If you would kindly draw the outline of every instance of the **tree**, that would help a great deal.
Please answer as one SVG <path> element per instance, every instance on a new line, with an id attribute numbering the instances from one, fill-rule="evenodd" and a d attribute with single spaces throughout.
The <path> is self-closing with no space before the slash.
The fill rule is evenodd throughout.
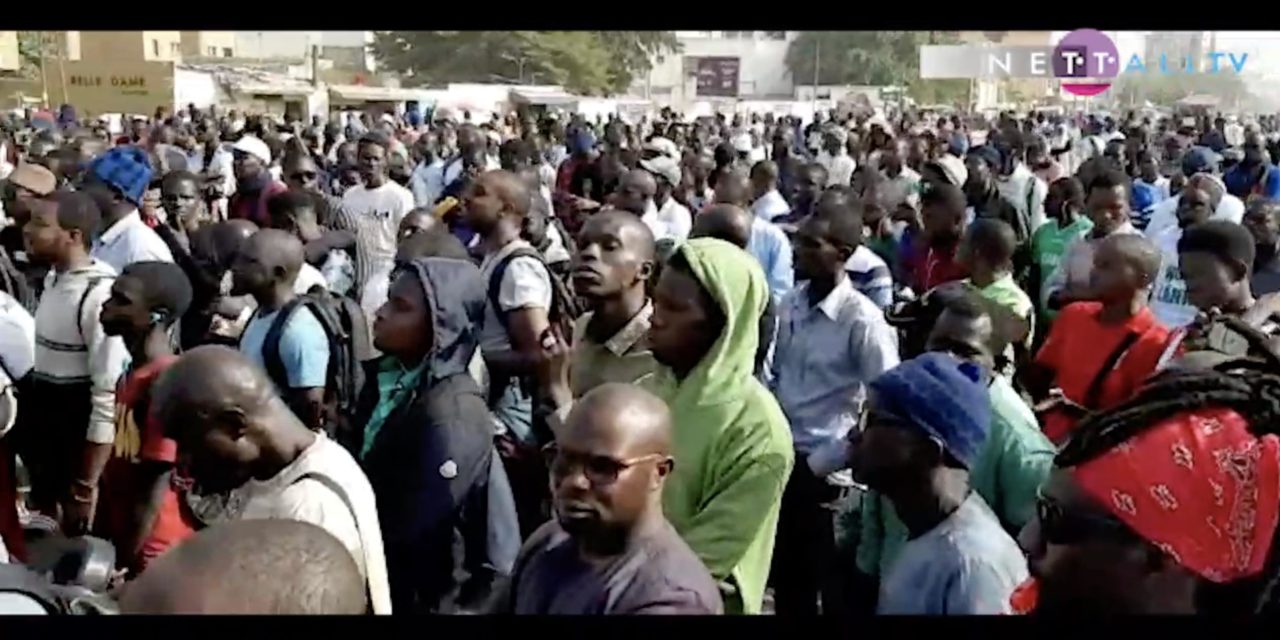
<path id="1" fill-rule="evenodd" d="M 38 77 L 40 73 L 41 55 L 50 60 L 59 56 L 61 39 L 53 32 L 33 31 L 19 31 L 17 34 L 19 53 L 21 64 L 20 74 L 27 77 Z"/>
<path id="2" fill-rule="evenodd" d="M 657 57 L 680 49 L 672 31 L 388 31 L 376 33 L 370 50 L 383 67 L 406 76 L 406 83 L 419 85 L 453 82 L 495 82 L 561 84 L 571 91 L 592 95 L 605 95 L 625 91 L 637 75 L 647 72 Z"/>
<path id="3" fill-rule="evenodd" d="M 814 64 L 818 66 L 818 85 L 899 85 L 908 87 L 908 95 L 922 104 L 963 102 L 967 100 L 969 85 L 967 80 L 946 80 L 920 79 L 919 74 L 920 47 L 929 44 L 952 44 L 959 41 L 956 32 L 865 31 L 812 31 L 801 33 L 791 44 L 786 55 L 786 63 L 795 84 L 811 84 L 814 80 Z"/>

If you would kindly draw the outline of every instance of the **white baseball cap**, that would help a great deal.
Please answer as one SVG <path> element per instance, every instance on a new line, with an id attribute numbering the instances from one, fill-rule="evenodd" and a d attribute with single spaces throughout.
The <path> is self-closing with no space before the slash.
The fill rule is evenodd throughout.
<path id="1" fill-rule="evenodd" d="M 240 151 L 252 155 L 256 157 L 265 164 L 271 163 L 271 155 L 269 147 L 260 139 L 251 135 L 244 135 L 232 147 L 233 151 Z"/>

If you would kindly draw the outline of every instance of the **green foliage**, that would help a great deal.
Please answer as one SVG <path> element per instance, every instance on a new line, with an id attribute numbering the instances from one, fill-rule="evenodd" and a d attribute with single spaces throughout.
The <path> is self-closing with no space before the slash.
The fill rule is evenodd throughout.
<path id="1" fill-rule="evenodd" d="M 919 78 L 919 47 L 929 44 L 953 44 L 959 41 L 955 32 L 889 31 L 810 31 L 801 33 L 790 46 L 785 60 L 796 85 L 813 84 L 815 60 L 818 66 L 818 85 L 904 85 L 913 99 L 922 104 L 963 104 L 968 100 L 969 84 L 967 80 L 926 80 Z"/>
<path id="2" fill-rule="evenodd" d="M 607 95 L 625 91 L 635 77 L 651 69 L 653 58 L 680 49 L 673 33 L 669 31 L 387 31 L 376 33 L 371 51 L 382 67 L 407 76 L 406 83 L 419 85 L 455 82 L 502 82 L 563 85 L 570 91 L 591 95 Z"/>

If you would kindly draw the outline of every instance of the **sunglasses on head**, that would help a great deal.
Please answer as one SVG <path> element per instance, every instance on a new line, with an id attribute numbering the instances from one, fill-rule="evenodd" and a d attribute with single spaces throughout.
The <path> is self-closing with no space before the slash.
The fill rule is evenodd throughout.
<path id="1" fill-rule="evenodd" d="M 1037 516 L 1039 521 L 1041 534 L 1045 542 L 1055 544 L 1075 544 L 1092 539 L 1105 538 L 1133 539 L 1138 537 L 1126 524 L 1112 517 L 1069 511 L 1058 502 L 1042 494 L 1037 497 Z"/>

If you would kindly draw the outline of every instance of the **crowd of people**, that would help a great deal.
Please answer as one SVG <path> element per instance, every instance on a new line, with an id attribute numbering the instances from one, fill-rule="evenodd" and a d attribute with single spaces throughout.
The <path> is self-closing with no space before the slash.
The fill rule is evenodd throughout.
<path id="1" fill-rule="evenodd" d="M 451 109 L 298 121 L 189 107 L 131 119 L 121 135 L 69 108 L 0 119 L 0 562 L 25 563 L 44 536 L 96 536 L 116 548 L 112 593 L 124 613 L 939 614 L 1274 612 L 1280 482 L 1280 140 L 1276 120 L 1001 113 L 998 118 L 820 113 L 813 122 L 756 115 L 685 119 L 668 109 L 638 122 L 521 111 L 482 123 Z"/>

